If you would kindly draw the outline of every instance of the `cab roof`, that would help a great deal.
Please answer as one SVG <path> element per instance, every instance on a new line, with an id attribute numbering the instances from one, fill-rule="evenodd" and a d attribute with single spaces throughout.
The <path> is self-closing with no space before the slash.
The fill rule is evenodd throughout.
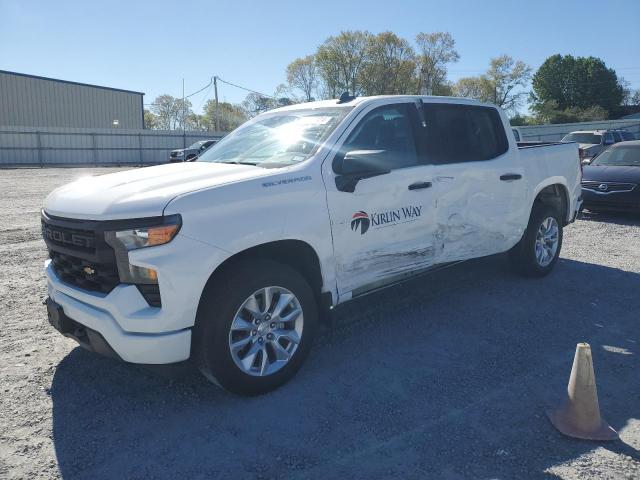
<path id="1" fill-rule="evenodd" d="M 295 104 L 271 110 L 271 112 L 306 109 L 333 107 L 344 108 L 352 107 L 367 103 L 371 103 L 386 99 L 390 100 L 405 99 L 408 101 L 414 101 L 420 99 L 431 102 L 438 103 L 445 101 L 448 103 L 452 103 L 494 106 L 496 105 L 484 104 L 476 100 L 461 97 L 445 96 L 409 95 L 381 95 L 379 96 L 368 96 L 356 97 L 349 101 L 339 103 L 339 99 L 324 100 L 318 101 Z"/>

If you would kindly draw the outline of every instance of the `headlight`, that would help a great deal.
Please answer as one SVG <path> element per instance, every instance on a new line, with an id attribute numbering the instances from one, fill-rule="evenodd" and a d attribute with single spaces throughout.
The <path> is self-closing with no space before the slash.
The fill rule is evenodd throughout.
<path id="1" fill-rule="evenodd" d="M 176 224 L 147 227 L 133 228 L 128 230 L 109 232 L 114 234 L 115 241 L 120 243 L 122 247 L 128 251 L 136 249 L 165 244 L 171 241 L 178 232 L 180 226 L 177 222 Z"/>
<path id="2" fill-rule="evenodd" d="M 172 215 L 165 217 L 140 220 L 139 226 L 131 227 L 105 232 L 105 241 L 114 249 L 120 280 L 124 283 L 157 283 L 157 272 L 152 269 L 136 266 L 129 263 L 128 251 L 160 245 L 168 243 L 175 237 L 181 226 L 181 215 Z"/>

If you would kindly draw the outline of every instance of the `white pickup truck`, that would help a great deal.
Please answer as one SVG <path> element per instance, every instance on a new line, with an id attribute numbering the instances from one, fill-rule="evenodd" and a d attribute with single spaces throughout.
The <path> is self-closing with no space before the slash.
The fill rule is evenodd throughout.
<path id="1" fill-rule="evenodd" d="M 192 163 L 157 166 L 80 179 L 54 191 L 45 199 L 41 229 L 51 257 L 45 262 L 49 298 L 47 302 L 50 324 L 86 348 L 138 364 L 169 364 L 191 359 L 207 378 L 238 394 L 258 394 L 276 388 L 292 377 L 304 361 L 324 312 L 340 303 L 441 266 L 507 251 L 516 268 L 524 274 L 542 276 L 552 269 L 560 253 L 563 227 L 574 220 L 580 208 L 581 173 L 577 144 L 543 144 L 518 147 L 504 112 L 494 106 L 458 98 L 406 96 L 354 98 L 343 95 L 340 100 L 313 102 L 273 110 L 248 121 Z"/>

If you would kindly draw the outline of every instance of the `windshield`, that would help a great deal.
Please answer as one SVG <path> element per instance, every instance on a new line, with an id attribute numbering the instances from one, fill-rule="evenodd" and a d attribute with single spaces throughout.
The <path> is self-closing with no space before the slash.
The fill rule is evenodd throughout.
<path id="1" fill-rule="evenodd" d="M 206 142 L 204 141 L 197 141 L 188 147 L 188 149 L 198 149 Z"/>
<path id="2" fill-rule="evenodd" d="M 592 133 L 571 133 L 567 135 L 561 140 L 564 142 L 575 142 L 585 144 L 601 144 L 601 135 Z"/>
<path id="3" fill-rule="evenodd" d="M 640 146 L 634 146 L 632 147 L 625 147 L 609 149 L 605 151 L 595 158 L 591 165 L 610 166 L 640 166 Z"/>
<path id="4" fill-rule="evenodd" d="M 300 162 L 309 158 L 336 127 L 352 107 L 325 108 L 290 110 L 263 114 L 246 123 L 224 138 L 201 155 L 197 161 L 247 164 L 263 166 L 274 165 L 288 165 Z"/>

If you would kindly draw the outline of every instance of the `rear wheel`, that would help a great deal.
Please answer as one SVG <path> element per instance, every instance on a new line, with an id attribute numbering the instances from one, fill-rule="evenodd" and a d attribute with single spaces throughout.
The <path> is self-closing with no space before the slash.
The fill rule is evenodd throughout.
<path id="1" fill-rule="evenodd" d="M 545 276 L 552 270 L 559 256 L 562 244 L 563 233 L 561 219 L 557 209 L 543 203 L 539 203 L 534 206 L 528 226 L 521 240 L 509 253 L 510 261 L 517 272 L 527 276 Z"/>
<path id="2" fill-rule="evenodd" d="M 303 276 L 289 266 L 266 260 L 256 259 L 238 263 L 217 281 L 211 282 L 204 293 L 194 330 L 195 358 L 202 373 L 226 389 L 238 394 L 255 395 L 267 392 L 280 386 L 294 376 L 308 354 L 314 336 L 317 319 L 317 309 L 313 292 Z"/>

